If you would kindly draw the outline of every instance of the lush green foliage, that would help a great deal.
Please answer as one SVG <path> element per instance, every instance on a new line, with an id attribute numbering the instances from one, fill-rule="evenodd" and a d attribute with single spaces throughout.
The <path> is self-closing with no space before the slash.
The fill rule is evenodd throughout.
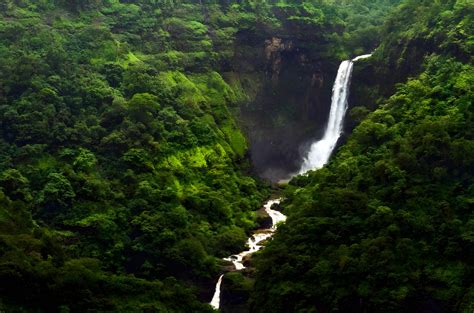
<path id="1" fill-rule="evenodd" d="M 207 311 L 209 307 L 196 301 L 191 282 L 215 277 L 219 269 L 217 259 L 243 247 L 248 231 L 256 226 L 254 210 L 259 206 L 267 190 L 245 175 L 247 143 L 234 121 L 228 108 L 239 102 L 239 96 L 214 69 L 211 61 L 216 58 L 202 11 L 187 5 L 161 12 L 157 4 L 153 9 L 146 3 L 95 2 L 7 1 L 1 3 L 0 39 L 1 71 L 0 94 L 0 175 L 2 204 L 0 208 L 0 248 L 1 311 L 16 308 L 30 310 L 83 312 L 90 309 L 118 311 Z M 192 21 L 175 17 L 191 14 Z"/>
<path id="2" fill-rule="evenodd" d="M 473 5 L 465 1 L 408 1 L 386 26 L 392 29 L 376 59 L 383 60 L 388 67 L 394 55 L 386 56 L 386 52 L 399 50 L 397 45 L 404 44 L 403 54 L 397 57 L 402 64 L 414 54 L 424 53 L 423 73 L 397 86 L 397 91 L 381 107 L 364 119 L 328 166 L 307 176 L 294 179 L 286 191 L 287 200 L 283 204 L 290 217 L 258 260 L 258 271 L 253 306 L 255 312 L 263 312 L 270 306 L 277 312 L 472 312 L 474 303 L 473 268 L 474 254 L 473 230 L 474 160 L 474 126 L 472 101 L 474 97 L 474 69 L 472 65 Z M 404 20 L 408 11 L 416 22 Z M 445 31 L 456 28 L 456 34 Z M 432 27 L 420 27 L 428 22 Z M 432 45 L 422 46 L 429 41 Z"/>
<path id="3" fill-rule="evenodd" d="M 350 1 L 314 0 L 309 1 L 211 0 L 190 1 L 166 0 L 72 0 L 5 0 L 0 2 L 0 247 L 0 311 L 69 312 L 106 311 L 131 312 L 195 312 L 211 310 L 195 297 L 199 282 L 213 279 L 219 270 L 218 258 L 241 249 L 249 232 L 256 224 L 255 210 L 267 194 L 267 189 L 248 175 L 247 143 L 230 112 L 253 96 L 259 85 L 250 79 L 246 86 L 239 78 L 224 80 L 222 72 L 231 71 L 237 40 L 269 39 L 272 35 L 305 40 L 317 60 L 338 60 L 373 49 L 379 40 L 380 26 L 399 0 Z M 425 75 L 405 85 L 387 106 L 362 124 L 341 157 L 328 169 L 295 183 L 303 188 L 289 187 L 290 207 L 302 206 L 290 219 L 289 226 L 307 227 L 342 227 L 344 201 L 334 212 L 334 224 L 306 217 L 315 215 L 313 193 L 322 187 L 327 193 L 324 204 L 335 205 L 329 200 L 347 197 L 351 207 L 359 201 L 372 216 L 376 210 L 396 220 L 401 208 L 386 200 L 414 187 L 415 195 L 405 211 L 425 197 L 443 209 L 448 218 L 434 243 L 425 232 L 439 222 L 427 223 L 421 233 L 426 236 L 426 247 L 450 247 L 449 256 L 470 240 L 465 216 L 458 213 L 468 200 L 470 159 L 464 156 L 471 152 L 468 118 L 469 108 L 459 93 L 472 85 L 471 68 L 449 58 L 432 57 Z M 448 52 L 459 46 L 458 56 L 472 54 L 471 20 L 464 20 L 460 10 L 468 8 L 467 1 L 457 1 L 456 8 L 441 15 L 431 36 Z M 443 285 L 437 297 L 448 303 L 464 303 L 456 290 L 465 287 L 466 260 L 436 264 L 417 275 L 431 275 Z M 314 292 L 335 291 L 328 260 L 310 280 L 324 276 L 326 289 L 308 288 Z M 228 277 L 234 287 L 247 296 L 253 284 L 237 273 Z M 406 289 L 390 289 L 385 300 L 406 298 L 416 288 L 404 281 Z M 405 219 L 417 227 L 435 207 L 425 206 Z M 413 42 L 410 28 L 403 35 L 385 40 L 383 59 L 396 41 Z M 275 283 L 274 296 L 284 299 L 306 283 L 303 279 L 295 289 Z M 296 239 L 295 262 L 313 262 L 301 252 L 305 238 Z M 269 248 L 267 265 L 280 268 L 273 263 L 282 251 L 276 243 Z M 382 237 L 405 231 L 401 226 L 384 234 L 384 218 L 374 218 Z M 427 120 L 416 128 L 405 116 L 412 110 Z M 377 239 L 360 234 L 368 240 L 353 253 L 361 253 Z M 421 248 L 414 261 L 434 256 Z M 373 291 L 375 287 L 368 282 L 360 288 L 363 295 Z M 326 292 L 322 304 L 339 303 Z M 392 184 L 396 178 L 398 194 L 380 183 Z M 363 156 L 374 143 L 381 145 L 368 156 Z M 440 199 L 427 197 L 427 192 L 439 191 Z M 457 21 L 444 38 L 440 31 Z M 453 163 L 444 164 L 445 155 L 453 155 Z M 410 23 L 396 24 L 397 17 L 390 21 L 397 29 Z M 352 246 L 340 249 L 349 258 Z M 413 248 L 410 242 L 402 241 L 403 249 Z M 355 214 L 355 227 L 364 222 Z M 341 297 L 351 295 L 341 286 Z M 363 190 L 372 183 L 381 188 Z M 426 157 L 419 165 L 413 157 Z M 439 184 L 426 183 L 434 176 Z M 403 100 L 403 110 L 394 109 Z M 357 180 L 350 175 L 360 170 Z M 389 23 L 383 36 L 391 32 Z M 428 96 L 440 102 L 427 102 Z M 405 279 L 403 270 L 397 280 Z"/>

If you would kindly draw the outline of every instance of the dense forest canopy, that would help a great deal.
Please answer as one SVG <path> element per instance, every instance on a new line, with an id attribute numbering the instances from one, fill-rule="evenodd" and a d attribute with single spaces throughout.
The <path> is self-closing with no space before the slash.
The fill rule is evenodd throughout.
<path id="1" fill-rule="evenodd" d="M 301 1 L 203 0 L 187 1 L 165 0 L 5 0 L 0 2 L 0 271 L 0 312 L 212 312 L 206 290 L 221 270 L 221 258 L 242 249 L 250 231 L 259 226 L 256 211 L 271 193 L 269 184 L 254 177 L 248 155 L 248 142 L 239 125 L 238 109 L 256 98 L 257 80 L 245 80 L 234 65 L 238 41 L 256 41 L 256 47 L 273 36 L 309 41 L 307 49 L 322 62 L 336 62 L 377 49 L 373 60 L 364 63 L 380 81 L 372 87 L 374 98 L 385 99 L 390 90 L 397 90 L 378 110 L 366 116 L 376 102 L 352 110 L 360 124 L 329 166 L 306 177 L 297 177 L 285 190 L 284 208 L 290 219 L 257 260 L 255 296 L 251 302 L 253 311 L 308 312 L 350 311 L 359 312 L 397 312 L 431 305 L 443 311 L 471 312 L 473 300 L 472 275 L 473 128 L 472 121 L 473 78 L 473 4 L 469 1 L 323 0 Z"/>

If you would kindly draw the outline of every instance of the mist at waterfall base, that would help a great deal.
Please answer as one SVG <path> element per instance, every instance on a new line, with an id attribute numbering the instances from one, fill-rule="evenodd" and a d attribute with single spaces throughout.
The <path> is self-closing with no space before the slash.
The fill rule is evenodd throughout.
<path id="1" fill-rule="evenodd" d="M 299 175 L 307 173 L 309 171 L 321 168 L 327 163 L 343 131 L 344 120 L 348 107 L 348 99 L 352 73 L 354 62 L 371 57 L 372 54 L 366 54 L 353 59 L 344 61 L 340 64 L 336 78 L 334 83 L 330 110 L 328 122 L 326 126 L 324 134 L 322 138 L 312 143 L 306 157 L 304 159 L 299 171 L 291 176 Z"/>

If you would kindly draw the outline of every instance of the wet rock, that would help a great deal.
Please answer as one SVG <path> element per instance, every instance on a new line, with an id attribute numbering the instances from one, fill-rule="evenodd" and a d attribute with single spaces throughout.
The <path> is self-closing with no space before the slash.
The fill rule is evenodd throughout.
<path id="1" fill-rule="evenodd" d="M 276 202 L 278 203 L 274 203 L 271 207 L 272 210 L 276 210 L 277 211 L 282 212 L 282 208 L 283 209 L 280 202 Z"/>
<path id="2" fill-rule="evenodd" d="M 260 229 L 267 229 L 271 227 L 272 225 L 272 220 L 270 216 L 267 213 L 263 207 L 256 212 L 257 214 L 257 224 L 258 224 L 257 228 Z"/>
<path id="3" fill-rule="evenodd" d="M 245 313 L 249 312 L 249 308 L 248 301 L 250 297 L 253 287 L 254 281 L 250 278 L 240 272 L 232 272 L 234 273 L 229 273 L 224 276 L 221 293 L 221 303 L 220 311 L 224 313 Z"/>
<path id="4" fill-rule="evenodd" d="M 276 86 L 279 78 L 283 63 L 283 58 L 282 53 L 286 51 L 291 51 L 293 48 L 293 42 L 290 40 L 285 41 L 281 38 L 273 37 L 265 41 L 265 55 L 267 62 L 267 72 L 271 79 L 273 85 Z"/>

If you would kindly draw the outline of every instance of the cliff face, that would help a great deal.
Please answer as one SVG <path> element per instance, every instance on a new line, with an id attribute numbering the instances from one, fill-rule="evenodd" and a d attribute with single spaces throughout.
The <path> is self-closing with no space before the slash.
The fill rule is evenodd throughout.
<path id="1" fill-rule="evenodd" d="M 243 89 L 250 99 L 239 108 L 238 116 L 243 130 L 246 134 L 250 145 L 250 156 L 256 173 L 263 178 L 275 181 L 287 178 L 289 174 L 298 170 L 310 143 L 321 136 L 327 121 L 330 108 L 332 87 L 340 60 L 324 57 L 324 43 L 305 39 L 289 31 L 286 35 L 241 33 L 236 43 L 234 58 L 227 70 L 227 75 L 237 76 Z M 420 52 L 427 49 L 428 43 L 417 43 L 423 49 L 409 49 L 412 53 L 406 56 L 407 60 L 397 65 L 394 56 L 385 56 L 383 51 L 377 52 L 372 59 L 357 62 L 354 69 L 349 100 L 349 109 L 362 106 L 371 111 L 376 108 L 380 100 L 392 94 L 396 83 L 402 82 L 419 71 L 424 55 Z M 343 143 L 358 121 L 349 113 L 344 126 L 345 131 L 339 143 Z M 401 45 L 399 50 L 405 50 L 405 44 Z M 411 42 L 406 45 L 417 45 Z"/>
<path id="2" fill-rule="evenodd" d="M 232 71 L 238 75 L 241 85 L 248 95 L 252 95 L 250 100 L 240 108 L 239 119 L 250 143 L 250 156 L 257 174 L 264 178 L 274 181 L 284 179 L 289 174 L 297 170 L 300 164 L 308 143 L 322 132 L 328 116 L 332 82 L 338 65 L 329 60 L 325 60 L 319 56 L 310 42 L 304 41 L 287 36 L 270 35 L 252 39 L 248 33 L 241 35 L 236 45 L 236 52 L 232 67 Z"/>

